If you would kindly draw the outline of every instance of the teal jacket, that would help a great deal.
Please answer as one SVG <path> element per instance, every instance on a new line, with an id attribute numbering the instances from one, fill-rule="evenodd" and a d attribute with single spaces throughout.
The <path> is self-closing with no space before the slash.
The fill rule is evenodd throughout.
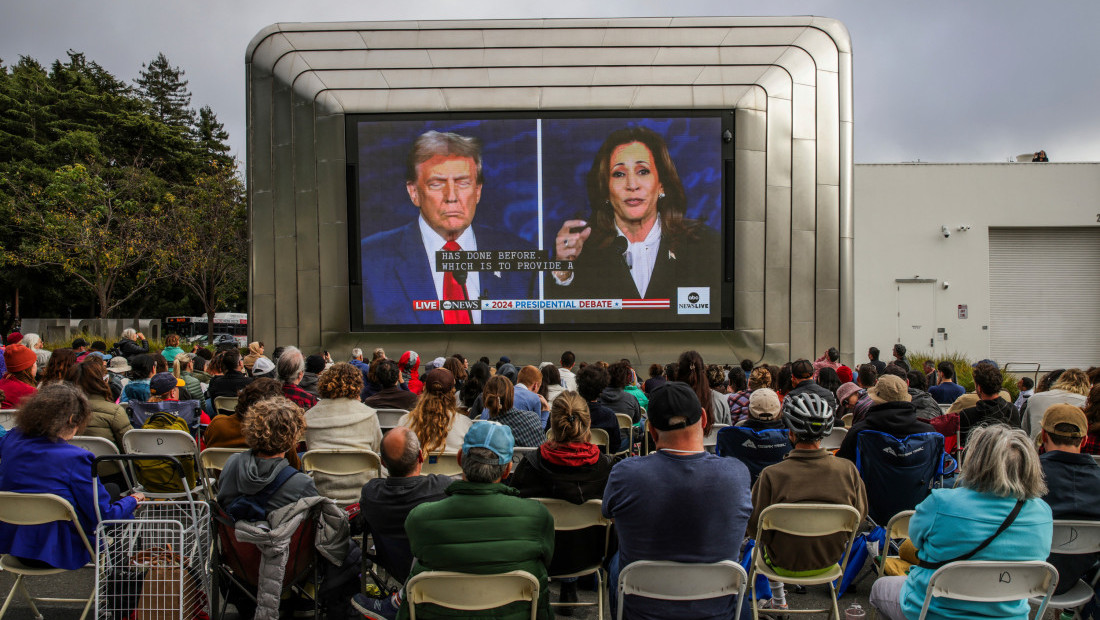
<path id="1" fill-rule="evenodd" d="M 634 396 L 641 408 L 648 408 L 649 400 L 647 395 L 636 385 L 629 385 L 624 388 L 624 391 Z"/>
<path id="2" fill-rule="evenodd" d="M 519 497 L 519 491 L 503 484 L 456 481 L 446 489 L 447 499 L 419 505 L 409 513 L 405 525 L 415 563 L 409 577 L 428 570 L 437 570 L 481 574 L 501 573 L 516 570 L 528 571 L 540 581 L 538 619 L 551 620 L 548 592 L 548 567 L 554 551 L 554 521 L 548 510 L 536 501 Z M 476 613 L 476 617 L 515 620 L 524 620 L 530 617 L 528 603 L 516 602 L 500 608 Z M 432 605 L 417 605 L 417 618 L 470 618 L 472 613 L 446 609 Z M 407 601 L 403 601 L 398 620 L 409 618 Z"/>
<path id="3" fill-rule="evenodd" d="M 934 490 L 918 507 L 910 522 L 909 533 L 921 559 L 931 562 L 948 561 L 970 552 L 997 530 L 1015 504 L 1015 499 L 990 495 L 963 488 Z M 1042 499 L 1034 498 L 1026 502 L 1014 522 L 987 547 L 970 559 L 975 560 L 1005 560 L 1009 561 L 1046 560 L 1051 548 L 1052 534 L 1052 515 L 1050 507 Z M 935 620 L 968 620 L 988 618 L 1026 620 L 1029 610 L 1027 600 L 998 603 L 969 602 L 944 598 L 933 598 L 927 618 Z M 905 615 L 912 620 L 919 617 L 929 580 L 934 570 L 912 566 L 901 593 L 901 602 Z"/>

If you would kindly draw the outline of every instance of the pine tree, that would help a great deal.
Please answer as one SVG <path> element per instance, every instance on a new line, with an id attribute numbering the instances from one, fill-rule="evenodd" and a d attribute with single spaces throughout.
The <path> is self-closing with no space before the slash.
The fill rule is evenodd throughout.
<path id="1" fill-rule="evenodd" d="M 193 132 L 193 139 L 202 158 L 207 162 L 215 162 L 224 168 L 234 166 L 233 159 L 229 156 L 230 148 L 227 143 L 229 136 L 222 123 L 218 121 L 216 114 L 210 106 L 203 106 L 199 111 Z"/>
<path id="2" fill-rule="evenodd" d="M 163 53 L 159 53 L 152 61 L 142 65 L 140 77 L 134 80 L 139 93 L 152 107 L 153 115 L 167 125 L 177 127 L 189 127 L 193 119 L 193 112 L 190 108 L 191 94 L 187 88 L 188 82 L 184 77 L 185 72 L 178 67 L 173 67 Z"/>

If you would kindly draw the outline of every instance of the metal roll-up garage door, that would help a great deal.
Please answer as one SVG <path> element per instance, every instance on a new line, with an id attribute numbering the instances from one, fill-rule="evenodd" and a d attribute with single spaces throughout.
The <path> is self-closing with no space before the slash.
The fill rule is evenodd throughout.
<path id="1" fill-rule="evenodd" d="M 1100 227 L 1074 228 L 989 228 L 990 310 L 990 345 L 992 358 L 1004 362 L 1038 362 L 1045 369 L 1076 367 L 1083 368 L 1100 364 Z"/>

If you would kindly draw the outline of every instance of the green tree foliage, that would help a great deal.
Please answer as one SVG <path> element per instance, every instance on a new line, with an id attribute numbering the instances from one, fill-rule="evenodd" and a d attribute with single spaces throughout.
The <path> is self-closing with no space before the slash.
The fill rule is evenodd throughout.
<path id="1" fill-rule="evenodd" d="M 216 178 L 237 194 L 230 202 L 243 209 L 243 190 L 236 176 L 236 162 L 229 156 L 228 135 L 211 108 L 193 112 L 184 72 L 160 54 L 144 67 L 132 87 L 80 53 L 72 51 L 47 67 L 26 56 L 9 66 L 0 61 L 0 214 L 9 224 L 0 228 L 0 330 L 9 328 L 14 317 L 15 295 L 18 290 L 24 316 L 126 315 L 142 308 L 172 308 L 190 304 L 192 314 L 208 309 L 182 280 L 165 251 L 186 245 L 193 219 L 220 229 L 233 229 L 245 239 L 244 220 L 226 209 L 214 208 L 214 201 L 197 199 Z M 242 281 L 230 277 L 214 300 L 239 299 Z M 188 197 L 187 218 L 179 217 L 175 196 Z"/>

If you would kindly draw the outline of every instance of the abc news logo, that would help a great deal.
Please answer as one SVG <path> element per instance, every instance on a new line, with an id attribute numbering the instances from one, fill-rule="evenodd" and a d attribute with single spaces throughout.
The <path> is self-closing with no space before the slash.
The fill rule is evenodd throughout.
<path id="1" fill-rule="evenodd" d="M 469 311 L 481 310 L 481 302 L 477 300 L 413 300 L 413 310 L 424 311 L 453 310 L 471 310 Z"/>
<path id="2" fill-rule="evenodd" d="M 710 287 L 678 287 L 677 292 L 677 314 L 710 314 Z"/>

